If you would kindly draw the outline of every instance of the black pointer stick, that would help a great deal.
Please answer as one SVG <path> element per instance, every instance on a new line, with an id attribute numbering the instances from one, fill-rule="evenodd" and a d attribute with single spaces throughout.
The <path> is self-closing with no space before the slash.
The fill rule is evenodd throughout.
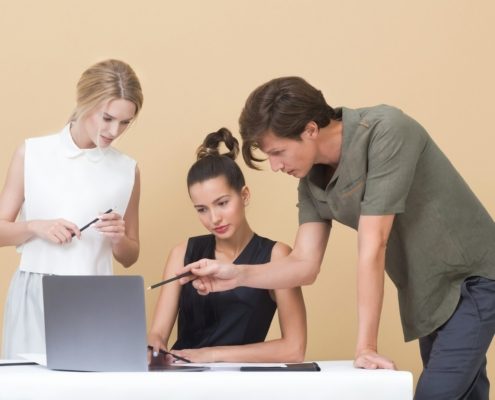
<path id="1" fill-rule="evenodd" d="M 147 290 L 150 290 L 161 286 L 168 283 L 172 282 L 181 278 L 193 274 L 189 271 L 178 275 L 174 277 L 160 282 L 152 285 L 147 288 Z"/>

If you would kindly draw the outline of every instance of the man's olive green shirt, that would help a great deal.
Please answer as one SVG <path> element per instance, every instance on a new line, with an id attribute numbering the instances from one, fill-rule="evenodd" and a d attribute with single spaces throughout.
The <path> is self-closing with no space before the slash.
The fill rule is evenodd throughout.
<path id="1" fill-rule="evenodd" d="M 495 225 L 491 217 L 456 170 L 421 125 L 398 109 L 382 105 L 354 110 L 343 108 L 343 138 L 340 162 L 329 183 L 323 183 L 326 166 L 315 165 L 310 172 L 299 184 L 299 223 L 337 221 L 357 230 L 360 215 L 395 215 L 386 251 L 386 271 L 397 287 L 403 330 L 406 341 L 427 335 L 446 322 L 453 313 L 459 301 L 461 284 L 467 276 L 481 276 L 495 280 Z"/>

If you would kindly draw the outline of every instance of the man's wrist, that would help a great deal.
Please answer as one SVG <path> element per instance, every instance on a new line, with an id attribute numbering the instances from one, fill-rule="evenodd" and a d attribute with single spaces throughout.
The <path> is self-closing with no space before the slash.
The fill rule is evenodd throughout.
<path id="1" fill-rule="evenodd" d="M 248 268 L 244 265 L 233 265 L 235 266 L 233 267 L 237 269 L 237 272 L 235 280 L 235 287 L 245 286 L 249 286 L 248 281 L 249 283 L 249 272 L 250 268 Z"/>
<path id="2" fill-rule="evenodd" d="M 377 353 L 378 351 L 377 346 L 375 345 L 359 345 L 356 347 L 355 354 L 355 358 L 360 357 L 358 356 L 363 355 L 369 353 Z"/>

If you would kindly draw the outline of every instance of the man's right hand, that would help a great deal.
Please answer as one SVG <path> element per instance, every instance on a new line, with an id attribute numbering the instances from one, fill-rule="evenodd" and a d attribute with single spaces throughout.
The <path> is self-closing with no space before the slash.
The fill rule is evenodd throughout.
<path id="1" fill-rule="evenodd" d="M 242 266 L 226 263 L 221 263 L 216 260 L 204 259 L 188 264 L 181 272 L 186 272 L 190 271 L 193 274 L 180 279 L 180 283 L 183 285 L 191 281 L 195 289 L 202 295 L 206 295 L 212 292 L 216 292 L 229 290 L 239 286 L 242 273 Z"/>

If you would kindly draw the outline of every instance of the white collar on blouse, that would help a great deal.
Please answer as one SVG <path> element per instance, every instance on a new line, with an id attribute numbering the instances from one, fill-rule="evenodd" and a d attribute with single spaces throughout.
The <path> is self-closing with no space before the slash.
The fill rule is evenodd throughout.
<path id="1" fill-rule="evenodd" d="M 68 158 L 75 158 L 83 155 L 89 160 L 95 162 L 102 160 L 105 155 L 109 150 L 110 146 L 103 148 L 98 147 L 86 149 L 82 149 L 77 146 L 72 137 L 70 131 L 70 123 L 68 123 L 63 129 L 60 134 L 61 142 L 63 150 L 64 155 Z"/>

